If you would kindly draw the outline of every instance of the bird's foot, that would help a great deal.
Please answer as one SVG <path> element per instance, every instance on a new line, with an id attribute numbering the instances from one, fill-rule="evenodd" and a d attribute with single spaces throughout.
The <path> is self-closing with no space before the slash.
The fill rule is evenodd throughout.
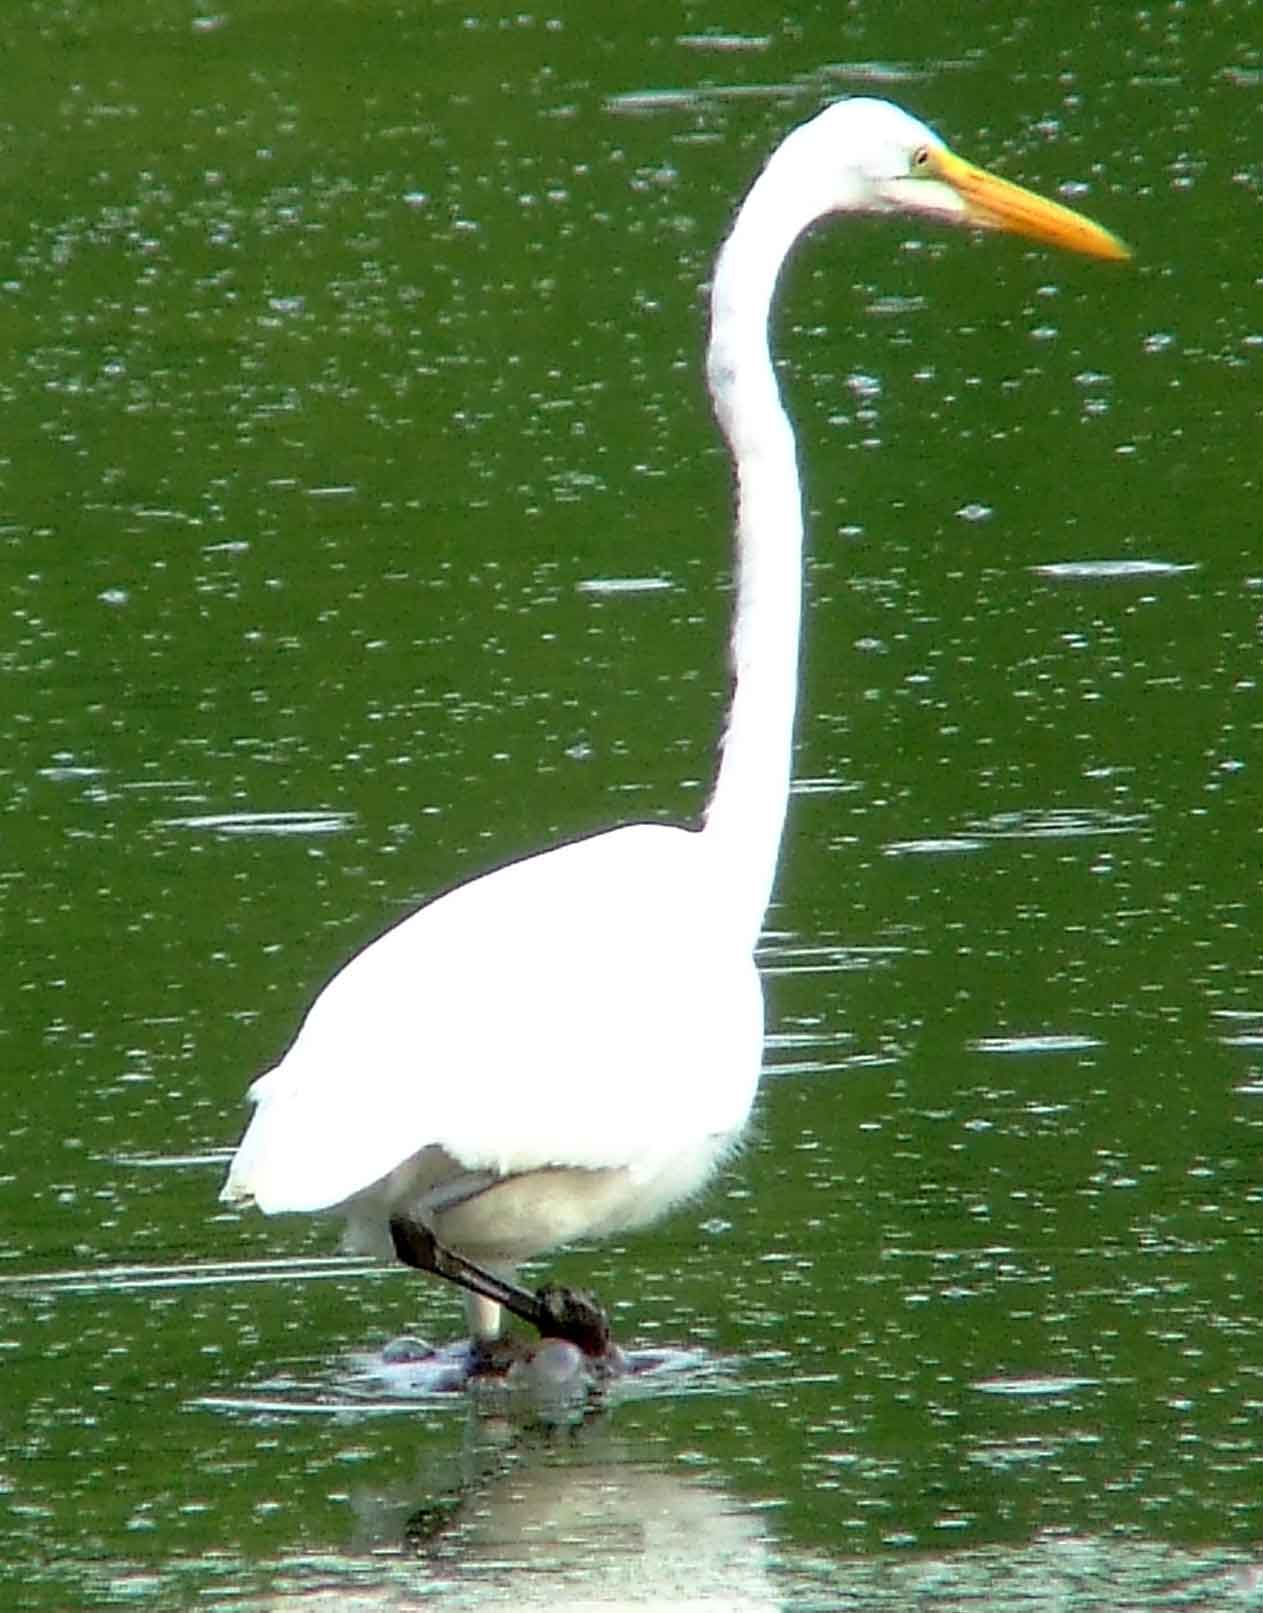
<path id="1" fill-rule="evenodd" d="M 621 1354 L 613 1342 L 607 1313 L 590 1293 L 551 1283 L 537 1290 L 535 1296 L 538 1308 L 535 1322 L 542 1339 L 558 1339 L 572 1344 L 586 1356 L 603 1362 Z"/>
<path id="2" fill-rule="evenodd" d="M 470 1378 L 499 1378 L 529 1361 L 534 1342 L 525 1334 L 506 1333 L 492 1338 L 473 1336 L 464 1347 L 467 1371 Z"/>

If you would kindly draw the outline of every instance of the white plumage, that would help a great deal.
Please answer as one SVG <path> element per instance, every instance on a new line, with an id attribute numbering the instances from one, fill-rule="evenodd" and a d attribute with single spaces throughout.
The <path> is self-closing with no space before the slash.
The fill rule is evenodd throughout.
<path id="1" fill-rule="evenodd" d="M 389 1251 L 388 1218 L 400 1210 L 466 1256 L 502 1271 L 570 1240 L 641 1226 L 699 1189 L 742 1136 L 756 1090 L 763 1040 L 763 996 L 752 956 L 771 891 L 788 800 L 798 668 L 802 524 L 794 435 L 781 403 L 767 344 L 768 317 L 779 274 L 795 241 L 813 221 L 835 212 L 900 212 L 1015 232 L 1106 258 L 1127 255 L 1115 239 L 1077 215 L 974 168 L 949 152 L 926 127 L 886 102 L 858 99 L 837 103 L 786 137 L 749 193 L 715 267 L 707 372 L 717 416 L 736 464 L 738 589 L 733 630 L 734 694 L 716 784 L 700 830 L 643 824 L 615 829 L 508 865 L 451 891 L 397 925 L 353 958 L 317 998 L 286 1057 L 250 1089 L 256 1110 L 231 1166 L 222 1197 L 255 1202 L 264 1212 L 336 1210 L 346 1217 L 353 1246 Z M 475 1332 L 491 1337 L 500 1323 L 496 1305 L 470 1306 Z"/>
<path id="2" fill-rule="evenodd" d="M 387 1211 L 408 1201 L 419 1175 L 432 1175 L 449 1215 L 471 1216 L 469 1188 L 566 1164 L 622 1176 L 604 1187 L 621 1205 L 611 1226 L 566 1225 L 563 1237 L 553 1229 L 565 1206 L 536 1207 L 542 1231 L 519 1208 L 485 1237 L 439 1236 L 473 1258 L 502 1267 L 576 1236 L 651 1219 L 660 1201 L 692 1191 L 741 1132 L 756 1087 L 761 1041 L 761 996 L 748 946 L 727 939 L 720 957 L 706 920 L 712 862 L 695 832 L 640 824 L 556 848 L 466 883 L 405 920 L 351 960 L 318 997 L 286 1058 L 251 1088 L 257 1111 L 234 1161 L 225 1195 L 248 1193 L 265 1212 L 344 1208 L 356 1247 L 388 1250 Z M 697 1079 L 710 1066 L 724 1070 L 722 1082 Z"/>

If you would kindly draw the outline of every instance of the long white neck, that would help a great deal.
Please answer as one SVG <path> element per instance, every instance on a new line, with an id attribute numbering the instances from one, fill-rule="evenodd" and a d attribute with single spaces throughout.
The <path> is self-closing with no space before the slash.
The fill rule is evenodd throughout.
<path id="1" fill-rule="evenodd" d="M 793 168 L 792 138 L 774 156 L 751 190 L 720 253 L 714 275 L 707 373 L 716 415 L 733 457 L 737 482 L 736 553 L 737 586 L 731 648 L 734 689 L 715 787 L 705 814 L 703 834 L 718 855 L 732 920 L 755 945 L 771 895 L 788 804 L 798 680 L 802 582 L 803 518 L 794 433 L 781 401 L 768 346 L 768 323 L 779 272 L 796 238 L 819 212 L 808 205 L 798 185 L 778 182 L 778 169 Z"/>

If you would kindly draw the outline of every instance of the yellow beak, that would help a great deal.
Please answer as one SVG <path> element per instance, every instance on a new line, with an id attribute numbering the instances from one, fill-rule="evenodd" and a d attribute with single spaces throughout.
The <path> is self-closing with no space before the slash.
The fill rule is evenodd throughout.
<path id="1" fill-rule="evenodd" d="M 1122 260 L 1130 258 L 1131 250 L 1117 237 L 1075 211 L 977 167 L 943 147 L 934 146 L 926 154 L 928 170 L 938 180 L 954 189 L 965 203 L 968 221 L 979 227 L 1006 231 L 1041 243 L 1103 259 Z"/>

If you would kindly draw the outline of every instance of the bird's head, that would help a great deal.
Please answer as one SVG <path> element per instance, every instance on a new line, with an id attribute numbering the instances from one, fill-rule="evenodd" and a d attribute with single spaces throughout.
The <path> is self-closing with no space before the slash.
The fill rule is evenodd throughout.
<path id="1" fill-rule="evenodd" d="M 1006 231 L 1044 244 L 1105 259 L 1126 260 L 1131 252 L 1117 237 L 1071 209 L 988 172 L 956 155 L 928 127 L 889 101 L 858 97 L 836 102 L 795 132 L 782 150 L 794 142 L 810 147 L 810 161 L 799 170 L 813 172 L 826 192 L 818 198 L 818 212 L 901 213 L 935 219 L 960 226 Z"/>

